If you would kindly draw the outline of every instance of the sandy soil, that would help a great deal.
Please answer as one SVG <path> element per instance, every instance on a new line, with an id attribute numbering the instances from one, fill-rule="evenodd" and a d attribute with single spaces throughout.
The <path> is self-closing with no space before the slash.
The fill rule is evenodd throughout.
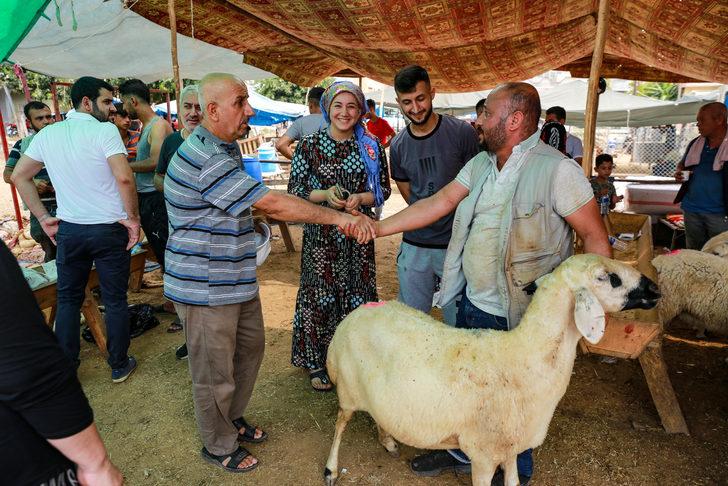
<path id="1" fill-rule="evenodd" d="M 269 442 L 248 447 L 262 462 L 257 471 L 233 476 L 205 463 L 198 457 L 201 446 L 196 430 L 187 362 L 175 360 L 174 351 L 184 337 L 164 332 L 173 316 L 159 313 L 161 325 L 132 341 L 131 352 L 139 360 L 139 369 L 127 382 L 113 386 L 107 364 L 96 348 L 82 341 L 80 379 L 95 411 L 96 421 L 114 462 L 122 469 L 129 485 L 322 485 L 322 473 L 331 442 L 337 407 L 336 394 L 313 392 L 304 373 L 290 365 L 291 324 L 300 269 L 300 253 L 287 253 L 281 239 L 275 239 L 269 260 L 259 270 L 267 339 L 266 355 L 246 418 L 270 432 Z M 638 362 L 621 360 L 611 365 L 594 356 L 578 356 L 569 389 L 555 413 L 546 442 L 535 451 L 536 468 L 533 485 L 728 485 L 728 393 L 726 386 L 728 339 L 695 340 L 689 330 L 674 330 L 666 337 L 664 351 L 670 376 L 692 435 L 667 435 L 662 429 Z M 346 469 L 339 484 L 401 486 L 470 484 L 470 477 L 446 474 L 438 478 L 420 479 L 409 471 L 408 462 L 419 451 L 403 446 L 400 459 L 392 459 L 377 442 L 375 425 L 369 416 L 360 412 L 350 423 L 341 446 L 340 467 Z M 377 241 L 378 284 L 382 300 L 397 297 L 396 258 L 400 237 L 390 237 Z M 157 286 L 129 296 L 131 302 L 161 303 L 161 288 Z M 385 215 L 399 210 L 403 204 L 395 193 L 385 207 Z M 0 192 L 0 216 L 8 205 L 9 191 Z M 147 284 L 159 284 L 158 272 L 144 276 Z M 300 226 L 290 227 L 300 251 Z"/>
<path id="2" fill-rule="evenodd" d="M 264 427 L 272 436 L 267 443 L 249 447 L 262 463 L 256 471 L 239 476 L 228 474 L 199 460 L 200 444 L 195 427 L 187 363 L 174 360 L 174 348 L 182 342 L 182 335 L 164 332 L 172 316 L 160 313 L 163 324 L 133 341 L 131 349 L 141 366 L 126 384 L 112 385 L 105 362 L 93 346 L 83 343 L 80 377 L 94 409 L 100 430 L 113 458 L 131 485 L 181 484 L 186 485 L 244 484 L 267 485 L 319 485 L 333 434 L 337 404 L 336 395 L 312 392 L 304 374 L 290 365 L 291 322 L 297 289 L 300 253 L 286 253 L 281 240 L 275 240 L 272 254 L 259 272 L 267 335 L 266 355 L 247 416 L 250 421 Z M 700 485 L 728 484 L 728 437 L 727 433 L 728 397 L 725 385 L 728 354 L 728 340 L 692 340 L 690 331 L 678 331 L 665 340 L 665 357 L 692 436 L 664 434 L 638 362 L 621 360 L 609 365 L 595 356 L 581 356 L 577 359 L 570 387 L 557 410 L 546 443 L 535 451 L 536 467 L 533 485 Z M 416 478 L 408 469 L 408 460 L 419 452 L 404 446 L 400 459 L 392 459 L 377 442 L 375 425 L 369 416 L 360 412 L 349 425 L 342 444 L 339 466 L 346 469 L 340 484 L 383 485 L 470 485 L 468 476 L 445 475 L 429 479 Z M 392 237 L 377 242 L 378 285 L 383 299 L 395 298 L 397 290 L 395 258 L 400 238 Z M 160 302 L 160 287 L 129 295 L 132 301 Z M 291 228 L 300 249 L 300 226 Z"/>

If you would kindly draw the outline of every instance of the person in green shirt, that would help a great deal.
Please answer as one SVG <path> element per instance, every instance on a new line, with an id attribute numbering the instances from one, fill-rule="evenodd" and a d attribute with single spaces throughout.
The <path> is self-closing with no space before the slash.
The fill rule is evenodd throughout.
<path id="1" fill-rule="evenodd" d="M 24 106 L 24 114 L 34 133 L 29 136 L 17 141 L 9 154 L 3 174 L 4 182 L 11 184 L 10 178 L 18 161 L 29 145 L 34 135 L 46 126 L 55 121 L 49 107 L 44 103 L 37 101 L 31 101 Z M 51 216 L 55 216 L 57 206 L 54 189 L 47 171 L 43 168 L 33 179 L 42 202 Z M 56 246 L 44 232 L 35 216 L 30 214 L 30 232 L 33 239 L 40 244 L 45 253 L 44 261 L 48 262 L 55 259 L 56 253 Z"/>

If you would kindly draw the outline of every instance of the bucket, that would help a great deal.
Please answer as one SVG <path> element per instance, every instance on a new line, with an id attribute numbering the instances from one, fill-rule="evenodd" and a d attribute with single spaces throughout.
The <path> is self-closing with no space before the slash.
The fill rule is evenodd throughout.
<path id="1" fill-rule="evenodd" d="M 265 261 L 271 250 L 270 235 L 271 237 L 271 229 L 268 224 L 261 222 L 257 225 L 255 234 L 256 250 L 256 265 L 261 266 Z"/>
<path id="2" fill-rule="evenodd" d="M 245 172 L 250 176 L 260 182 L 263 180 L 262 176 L 262 172 L 261 165 L 258 159 L 254 157 L 243 156 L 242 158 Z"/>
<path id="3" fill-rule="evenodd" d="M 257 150 L 258 158 L 261 162 L 261 172 L 264 173 L 272 172 L 276 172 L 278 168 L 277 164 L 273 163 L 266 163 L 261 161 L 270 160 L 276 160 L 277 158 L 276 149 L 271 145 L 265 144 L 260 146 Z"/>

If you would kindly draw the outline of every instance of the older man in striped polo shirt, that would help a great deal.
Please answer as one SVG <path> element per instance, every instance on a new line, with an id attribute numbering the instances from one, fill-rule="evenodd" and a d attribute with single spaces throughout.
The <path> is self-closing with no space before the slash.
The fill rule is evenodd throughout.
<path id="1" fill-rule="evenodd" d="M 164 192 L 172 231 L 166 249 L 165 296 L 185 307 L 187 340 L 196 419 L 204 445 L 202 458 L 231 472 L 243 472 L 257 467 L 258 461 L 237 442 L 263 442 L 268 434 L 244 421 L 243 413 L 249 401 L 262 359 L 264 347 L 264 329 L 256 275 L 256 248 L 251 207 L 257 207 L 279 220 L 357 227 L 362 241 L 373 234 L 373 221 L 363 216 L 355 216 L 313 204 L 293 196 L 271 191 L 244 171 L 236 141 L 249 131 L 248 120 L 254 113 L 248 102 L 248 92 L 244 83 L 232 75 L 217 73 L 205 76 L 199 84 L 199 99 L 203 112 L 203 121 L 179 148 L 169 165 L 164 185 Z"/>

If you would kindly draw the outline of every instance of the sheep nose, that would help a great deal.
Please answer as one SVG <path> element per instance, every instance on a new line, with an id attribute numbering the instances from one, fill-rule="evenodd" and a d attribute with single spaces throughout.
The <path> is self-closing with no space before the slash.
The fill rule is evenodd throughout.
<path id="1" fill-rule="evenodd" d="M 624 308 L 622 309 L 633 309 L 637 308 L 648 309 L 653 308 L 656 304 L 661 295 L 657 286 L 654 282 L 647 278 L 642 276 L 637 287 L 632 289 L 629 293 Z"/>

